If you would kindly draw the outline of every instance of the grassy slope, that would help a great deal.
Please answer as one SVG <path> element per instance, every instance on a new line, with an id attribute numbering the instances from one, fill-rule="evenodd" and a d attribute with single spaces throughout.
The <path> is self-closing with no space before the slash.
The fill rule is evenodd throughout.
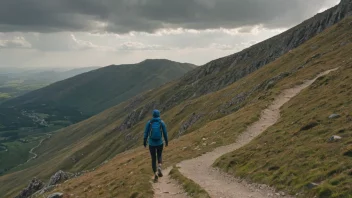
<path id="1" fill-rule="evenodd" d="M 259 118 L 260 113 L 281 90 L 295 85 L 306 79 L 310 79 L 322 71 L 340 66 L 343 71 L 349 63 L 346 59 L 351 53 L 351 31 L 350 24 L 352 20 L 348 19 L 339 25 L 334 27 L 266 66 L 222 90 L 191 100 L 186 101 L 163 113 L 163 118 L 168 125 L 171 137 L 176 137 L 181 123 L 194 113 L 200 111 L 206 115 L 187 130 L 188 134 L 172 141 L 165 152 L 165 166 L 169 166 L 188 158 L 197 156 L 218 146 L 234 142 L 237 136 L 251 123 Z M 16 193 L 23 184 L 33 176 L 45 178 L 58 169 L 64 167 L 60 162 L 65 161 L 67 169 L 75 170 L 89 162 L 93 162 L 103 154 L 108 155 L 109 151 L 117 149 L 122 142 L 133 143 L 140 143 L 142 139 L 125 140 L 123 134 L 111 131 L 122 121 L 118 118 L 123 111 L 123 104 L 103 112 L 98 116 L 67 129 L 70 133 L 57 133 L 61 138 L 67 141 L 69 137 L 80 141 L 69 143 L 66 148 L 62 148 L 58 154 L 53 154 L 51 159 L 45 157 L 45 151 L 41 151 L 43 155 L 36 160 L 44 162 L 38 166 L 8 175 L 0 177 L 0 183 L 3 187 L 0 191 L 10 194 Z M 95 171 L 61 185 L 58 190 L 90 197 L 127 197 L 133 194 L 142 197 L 152 197 L 152 191 L 150 183 L 150 165 L 148 153 L 145 149 L 138 148 L 118 155 L 108 163 Z M 240 93 L 248 91 L 260 84 L 283 72 L 291 71 L 303 65 L 306 66 L 280 81 L 270 89 L 256 91 L 244 102 L 229 108 L 237 109 L 241 106 L 244 106 L 234 113 L 223 114 L 218 110 L 223 104 L 229 101 Z M 68 158 L 78 151 L 86 155 L 70 169 Z M 90 134 L 81 139 L 74 136 L 76 131 L 81 127 L 88 127 Z M 132 128 L 132 133 L 141 135 L 144 121 Z M 94 151 L 85 153 L 89 143 L 93 143 Z M 315 54 L 322 54 L 321 58 L 311 59 Z M 105 120 L 108 125 L 104 126 L 99 125 L 101 120 Z M 204 147 L 202 137 L 208 138 Z M 13 189 L 14 184 L 22 184 Z M 48 145 L 56 143 L 48 141 Z M 173 84 L 169 83 L 164 89 Z"/>
<path id="2" fill-rule="evenodd" d="M 329 63 L 337 66 L 346 65 L 336 72 L 328 76 L 319 78 L 316 83 L 286 104 L 282 109 L 282 117 L 279 122 L 250 144 L 241 149 L 226 155 L 219 159 L 216 165 L 226 171 L 241 177 L 248 178 L 256 182 L 269 184 L 281 189 L 287 190 L 293 193 L 304 191 L 305 195 L 312 196 L 316 194 L 320 197 L 352 197 L 352 69 L 351 44 L 343 47 L 345 51 L 335 50 L 333 55 L 342 58 L 337 62 Z M 339 38 L 348 37 L 351 42 L 351 31 L 343 32 L 336 31 L 331 35 L 322 34 L 318 37 L 335 36 Z M 306 185 L 312 182 L 319 183 L 318 187 L 311 190 L 306 190 Z M 334 135 L 342 136 L 342 141 L 330 142 L 327 140 Z M 350 20 L 340 25 L 340 29 L 345 28 L 351 30 L 351 25 Z M 302 131 L 302 127 L 312 123 L 318 124 L 311 129 Z M 333 113 L 338 113 L 342 117 L 335 119 L 327 118 Z M 343 41 L 336 40 L 332 48 L 338 47 Z"/>

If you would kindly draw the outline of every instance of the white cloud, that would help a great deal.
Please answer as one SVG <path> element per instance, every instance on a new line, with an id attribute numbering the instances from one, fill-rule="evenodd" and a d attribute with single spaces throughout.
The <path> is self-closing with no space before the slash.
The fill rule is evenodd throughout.
<path id="1" fill-rule="evenodd" d="M 19 36 L 20 37 L 14 37 L 13 39 L 5 40 L 0 40 L 0 48 L 31 48 L 31 44 L 23 37 Z"/>
<path id="2" fill-rule="evenodd" d="M 78 40 L 74 34 L 71 34 L 71 37 L 74 42 L 74 45 L 71 46 L 73 50 L 90 50 L 107 51 L 116 51 L 116 49 L 114 47 L 108 46 L 97 45 L 92 43 L 93 42 L 89 41 L 79 39 Z"/>
<path id="3" fill-rule="evenodd" d="M 125 42 L 121 44 L 119 48 L 121 50 L 168 50 L 171 49 L 160 45 L 150 44 L 145 44 L 138 42 Z"/>

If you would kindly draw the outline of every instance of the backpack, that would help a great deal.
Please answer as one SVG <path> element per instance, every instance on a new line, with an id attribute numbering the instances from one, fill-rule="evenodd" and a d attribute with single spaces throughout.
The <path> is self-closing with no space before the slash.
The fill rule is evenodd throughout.
<path id="1" fill-rule="evenodd" d="M 150 124 L 149 128 L 150 126 L 149 137 L 153 140 L 158 140 L 162 139 L 162 124 L 160 120 L 159 121 L 155 121 L 151 120 L 149 126 Z"/>

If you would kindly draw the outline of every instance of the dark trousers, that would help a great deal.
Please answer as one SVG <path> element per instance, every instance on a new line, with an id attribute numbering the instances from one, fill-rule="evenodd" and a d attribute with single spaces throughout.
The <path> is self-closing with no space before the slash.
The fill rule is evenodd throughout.
<path id="1" fill-rule="evenodd" d="M 156 161 L 157 159 L 159 164 L 162 163 L 162 157 L 163 145 L 159 145 L 161 146 L 149 146 L 149 148 L 152 160 L 152 168 L 154 173 L 157 172 L 157 168 Z"/>

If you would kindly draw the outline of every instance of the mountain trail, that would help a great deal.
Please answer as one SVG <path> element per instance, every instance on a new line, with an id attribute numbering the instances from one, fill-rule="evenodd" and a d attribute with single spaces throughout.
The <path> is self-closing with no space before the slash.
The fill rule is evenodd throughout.
<path id="1" fill-rule="evenodd" d="M 35 153 L 34 154 L 34 150 L 38 148 L 43 142 L 44 141 L 47 139 L 49 139 L 51 136 L 51 134 L 47 134 L 47 137 L 43 138 L 39 143 L 39 144 L 32 148 L 32 149 L 28 152 L 34 156 L 30 158 L 24 163 L 26 163 L 36 158 L 37 158 L 38 155 Z"/>
<path id="2" fill-rule="evenodd" d="M 188 198 L 187 194 L 184 191 L 180 185 L 175 181 L 170 178 L 169 174 L 172 168 L 170 167 L 164 170 L 163 169 L 164 177 L 160 178 L 159 179 L 159 183 L 156 184 L 158 185 L 154 185 L 155 198 Z"/>
<path id="3" fill-rule="evenodd" d="M 260 119 L 249 126 L 238 138 L 235 143 L 225 146 L 219 147 L 214 150 L 196 158 L 183 161 L 177 165 L 180 169 L 181 173 L 188 178 L 199 184 L 202 188 L 208 192 L 211 197 L 218 198 L 240 198 L 245 197 L 258 198 L 290 196 L 279 193 L 272 188 L 265 185 L 247 183 L 246 181 L 235 178 L 212 167 L 212 166 L 216 159 L 227 153 L 231 152 L 247 144 L 252 140 L 278 121 L 280 117 L 280 107 L 290 100 L 304 89 L 311 85 L 316 79 L 338 69 L 336 68 L 321 73 L 311 80 L 307 80 L 302 84 L 289 89 L 283 90 L 279 96 L 264 110 L 262 112 Z M 172 197 L 181 198 L 180 194 L 176 193 L 184 191 L 173 184 L 169 177 L 161 178 L 159 183 L 154 184 L 155 197 Z M 171 168 L 168 168 L 165 172 L 165 176 L 169 172 Z"/>

